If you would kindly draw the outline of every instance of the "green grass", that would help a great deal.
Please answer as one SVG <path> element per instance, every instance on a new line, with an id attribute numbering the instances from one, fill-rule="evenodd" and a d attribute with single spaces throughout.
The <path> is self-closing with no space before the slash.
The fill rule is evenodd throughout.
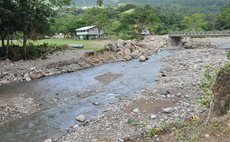
<path id="1" fill-rule="evenodd" d="M 69 44 L 83 44 L 84 46 L 83 50 L 99 50 L 105 48 L 103 47 L 111 41 L 109 40 L 82 40 L 66 39 L 41 39 L 43 40 L 32 41 L 28 41 L 28 43 L 30 43 L 34 45 L 41 45 L 45 43 L 49 45 L 47 46 L 61 46 Z M 16 45 L 22 46 L 21 45 L 23 44 L 20 41 L 16 40 L 15 40 L 12 42 Z M 1 42 L 0 45 L 1 47 Z"/>

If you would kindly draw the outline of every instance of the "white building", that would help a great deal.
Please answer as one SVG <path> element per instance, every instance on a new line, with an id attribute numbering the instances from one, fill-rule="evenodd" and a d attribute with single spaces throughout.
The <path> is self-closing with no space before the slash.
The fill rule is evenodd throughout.
<path id="1" fill-rule="evenodd" d="M 78 39 L 83 40 L 89 40 L 98 38 L 100 35 L 100 37 L 104 35 L 104 31 L 102 30 L 101 30 L 95 26 L 88 26 L 84 27 L 81 28 L 77 29 L 76 30 L 76 34 Z"/>

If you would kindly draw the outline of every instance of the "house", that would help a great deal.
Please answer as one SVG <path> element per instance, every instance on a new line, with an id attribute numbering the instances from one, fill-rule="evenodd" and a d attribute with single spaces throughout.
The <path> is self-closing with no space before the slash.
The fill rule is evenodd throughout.
<path id="1" fill-rule="evenodd" d="M 98 38 L 104 35 L 104 31 L 102 30 L 101 30 L 95 26 L 88 26 L 84 27 L 81 27 L 83 28 L 76 29 L 76 34 L 78 39 L 83 40 L 89 40 Z"/>

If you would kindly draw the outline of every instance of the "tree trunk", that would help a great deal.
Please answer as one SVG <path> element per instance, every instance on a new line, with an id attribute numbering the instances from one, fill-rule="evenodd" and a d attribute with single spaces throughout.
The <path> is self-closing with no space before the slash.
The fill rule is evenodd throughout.
<path id="1" fill-rule="evenodd" d="M 4 36 L 1 36 L 2 48 L 6 47 L 5 46 L 5 44 L 4 40 L 5 40 Z"/>
<path id="2" fill-rule="evenodd" d="M 9 53 L 10 39 L 10 31 L 8 30 L 10 30 L 8 26 L 7 28 L 7 43 L 6 50 L 5 54 L 7 59 L 9 58 Z"/>
<path id="3" fill-rule="evenodd" d="M 23 34 L 23 48 L 24 60 L 27 60 L 27 48 L 26 44 L 27 40 L 26 31 L 24 31 Z"/>
<path id="4" fill-rule="evenodd" d="M 99 27 L 98 34 L 98 39 L 100 39 L 100 33 L 101 31 Z"/>

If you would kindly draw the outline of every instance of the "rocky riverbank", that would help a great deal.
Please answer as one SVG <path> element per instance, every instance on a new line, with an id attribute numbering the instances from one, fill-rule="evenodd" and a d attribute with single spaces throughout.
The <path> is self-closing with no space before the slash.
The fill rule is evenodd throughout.
<path id="1" fill-rule="evenodd" d="M 15 82 L 28 81 L 39 78 L 52 75 L 71 72 L 78 70 L 87 68 L 109 62 L 126 61 L 133 59 L 139 58 L 141 55 L 143 61 L 147 59 L 150 55 L 166 45 L 166 38 L 162 36 L 156 36 L 153 41 L 148 42 L 148 45 L 144 42 L 138 42 L 134 40 L 127 41 L 119 40 L 106 46 L 105 50 L 96 52 L 97 51 L 87 51 L 69 50 L 57 52 L 51 55 L 48 55 L 46 59 L 43 60 L 41 59 L 25 61 L 19 61 L 15 62 L 8 60 L 0 61 L 0 85 Z"/>
<path id="2" fill-rule="evenodd" d="M 185 49 L 182 47 L 166 47 L 166 36 L 156 36 L 141 42 L 119 40 L 106 46 L 105 50 L 96 52 L 92 51 L 86 51 L 68 50 L 64 52 L 57 52 L 49 56 L 44 60 L 24 61 L 12 62 L 7 60 L 0 62 L 1 67 L 0 72 L 0 84 L 5 84 L 14 82 L 27 81 L 46 76 L 75 71 L 76 70 L 83 69 L 109 62 L 125 61 L 139 58 L 140 61 L 147 60 L 149 55 L 152 55 L 153 53 L 160 54 L 162 50 L 168 50 L 172 52 L 171 56 L 161 60 L 162 67 L 160 76 L 152 81 L 157 83 L 151 89 L 147 88 L 134 98 L 127 97 L 119 98 L 119 104 L 114 104 L 114 106 L 105 110 L 104 112 L 92 120 L 86 117 L 88 115 L 82 114 L 76 117 L 76 124 L 66 130 L 67 134 L 60 138 L 52 139 L 55 141 L 64 141 L 68 142 L 83 141 L 99 142 L 118 141 L 137 141 L 141 136 L 146 138 L 145 134 L 149 129 L 158 127 L 164 124 L 177 121 L 183 122 L 184 120 L 189 119 L 193 116 L 198 116 L 205 113 L 206 109 L 200 107 L 197 100 L 202 94 L 199 84 L 206 65 L 221 66 L 227 59 L 226 54 L 226 50 L 215 48 L 210 48 L 211 46 L 200 47 L 193 49 Z M 13 101 L 1 100 L 0 111 L 1 124 L 21 118 L 22 119 L 31 114 L 44 110 L 48 104 L 41 106 L 43 100 L 30 99 L 34 96 L 25 99 L 25 96 L 19 94 L 19 98 L 9 99 Z M 220 45 L 223 43 L 227 43 L 227 39 L 218 38 L 192 39 L 193 43 L 199 44 L 204 41 L 208 45 Z M 103 75 L 106 79 L 100 77 L 94 78 L 105 84 L 107 81 L 111 82 L 116 78 L 120 76 L 119 74 L 108 74 Z M 148 141 L 156 141 L 169 141 L 157 137 Z M 100 102 L 96 101 L 91 104 L 100 107 Z M 55 99 L 60 100 L 57 92 Z M 52 141 L 50 138 L 48 141 Z"/>
<path id="3" fill-rule="evenodd" d="M 204 114 L 207 110 L 199 106 L 198 99 L 203 94 L 199 86 L 205 67 L 209 65 L 214 66 L 222 66 L 227 59 L 226 56 L 226 50 L 211 48 L 203 48 L 200 49 L 172 50 L 173 54 L 169 57 L 161 61 L 163 65 L 161 72 L 161 76 L 156 80 L 156 85 L 154 90 L 146 90 L 136 98 L 127 100 L 123 99 L 120 104 L 107 110 L 96 119 L 91 121 L 86 125 L 77 125 L 70 129 L 70 133 L 61 138 L 59 141 L 73 142 L 74 141 L 80 141 L 103 142 L 101 141 L 121 142 L 126 141 L 133 142 L 139 141 L 139 138 L 146 134 L 149 128 L 156 128 L 167 123 L 178 121 L 181 122 L 190 118 Z M 146 139 L 143 141 L 170 141 L 170 139 L 162 139 L 157 137 L 152 139 Z"/>

